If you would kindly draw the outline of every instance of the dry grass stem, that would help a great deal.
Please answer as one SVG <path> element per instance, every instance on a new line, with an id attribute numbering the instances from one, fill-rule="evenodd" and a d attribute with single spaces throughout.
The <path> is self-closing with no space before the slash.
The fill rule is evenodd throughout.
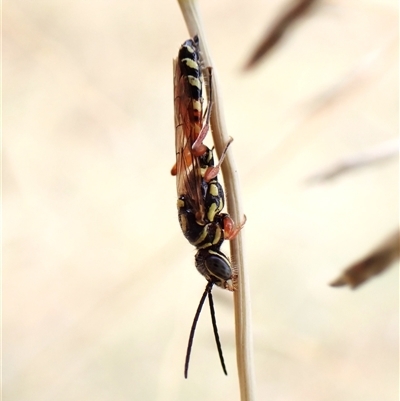
<path id="1" fill-rule="evenodd" d="M 293 24 L 307 13 L 318 0 L 297 0 L 280 15 L 272 26 L 272 28 L 269 26 L 261 42 L 257 47 L 250 58 L 244 66 L 244 70 L 248 70 L 252 68 L 264 57 L 269 53 L 272 48 L 274 48 L 293 25 Z"/>
<path id="2" fill-rule="evenodd" d="M 388 269 L 400 256 L 400 241 L 399 231 L 397 231 L 389 237 L 382 243 L 365 257 L 353 264 L 342 273 L 337 279 L 330 283 L 331 286 L 336 287 L 347 285 L 354 289 L 371 278 L 372 277 L 377 275 Z"/>
<path id="3" fill-rule="evenodd" d="M 395 139 L 379 144 L 379 145 L 365 151 L 344 158 L 314 174 L 307 180 L 311 183 L 316 183 L 330 180 L 338 176 L 366 166 L 375 165 L 376 163 L 388 160 L 396 156 L 398 157 L 399 151 L 399 139 Z"/>
<path id="4" fill-rule="evenodd" d="M 255 383 L 253 370 L 251 321 L 250 306 L 249 283 L 244 264 L 244 247 L 242 235 L 243 230 L 234 240 L 230 241 L 231 257 L 232 263 L 238 272 L 238 288 L 234 293 L 237 363 L 238 367 L 239 381 L 242 401 L 251 401 L 255 399 Z M 178 0 L 183 15 L 191 37 L 197 34 L 200 39 L 200 47 L 205 66 L 211 66 L 213 70 L 213 85 L 214 101 L 211 118 L 211 125 L 214 144 L 219 157 L 229 140 L 225 124 L 222 108 L 222 103 L 219 89 L 217 72 L 213 65 L 207 45 L 200 17 L 195 0 Z M 240 188 L 238 176 L 232 153 L 231 146 L 222 165 L 222 171 L 225 185 L 228 211 L 237 224 L 243 221 L 244 217 L 240 193 Z"/>

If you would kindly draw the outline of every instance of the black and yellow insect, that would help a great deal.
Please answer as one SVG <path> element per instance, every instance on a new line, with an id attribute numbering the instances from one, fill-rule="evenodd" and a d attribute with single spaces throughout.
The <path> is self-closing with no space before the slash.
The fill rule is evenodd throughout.
<path id="1" fill-rule="evenodd" d="M 225 375 L 226 371 L 216 324 L 215 315 L 211 291 L 214 285 L 233 291 L 235 278 L 229 259 L 219 250 L 224 240 L 234 238 L 240 230 L 242 226 L 236 228 L 228 214 L 222 212 L 224 205 L 224 191 L 217 178 L 220 167 L 231 140 L 227 145 L 217 165 L 214 164 L 213 151 L 202 143 L 209 129 L 209 122 L 212 103 L 211 83 L 212 73 L 211 67 L 204 70 L 208 72 L 208 78 L 207 109 L 203 112 L 203 76 L 198 47 L 197 36 L 184 42 L 179 51 L 178 58 L 174 60 L 174 95 L 176 150 L 176 162 L 171 173 L 176 176 L 178 199 L 177 203 L 180 226 L 185 237 L 197 250 L 195 257 L 195 264 L 198 271 L 205 277 L 208 282 L 196 313 L 190 334 L 185 364 L 185 377 L 187 377 L 191 348 L 197 321 L 206 297 L 208 296 L 210 305 L 214 333 L 221 362 Z"/>

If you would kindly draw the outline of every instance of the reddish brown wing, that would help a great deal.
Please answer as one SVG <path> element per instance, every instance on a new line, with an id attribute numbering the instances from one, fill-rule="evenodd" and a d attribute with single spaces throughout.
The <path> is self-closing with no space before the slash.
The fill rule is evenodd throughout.
<path id="1" fill-rule="evenodd" d="M 187 78 L 181 74 L 178 61 L 174 59 L 174 101 L 175 123 L 175 134 L 176 164 L 173 169 L 172 173 L 176 173 L 177 192 L 178 196 L 184 195 L 195 213 L 199 222 L 204 220 L 205 212 L 204 200 L 202 194 L 202 175 L 198 157 L 194 156 L 192 152 L 192 145 L 198 135 L 198 126 L 191 117 L 193 114 L 193 105 L 192 98 L 188 96 L 187 84 L 188 86 Z"/>

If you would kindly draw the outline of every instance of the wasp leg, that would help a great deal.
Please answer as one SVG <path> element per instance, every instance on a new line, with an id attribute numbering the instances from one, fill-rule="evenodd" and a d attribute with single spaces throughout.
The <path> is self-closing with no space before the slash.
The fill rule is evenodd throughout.
<path id="1" fill-rule="evenodd" d="M 175 163 L 171 169 L 171 174 L 172 176 L 176 176 L 177 174 L 177 164 Z"/>
<path id="2" fill-rule="evenodd" d="M 223 152 L 222 153 L 217 165 L 210 167 L 208 167 L 204 174 L 204 181 L 209 182 L 213 179 L 219 174 L 220 168 L 221 165 L 226 155 L 228 148 L 233 141 L 233 137 L 230 137 L 229 141 L 226 146 Z"/>
<path id="3" fill-rule="evenodd" d="M 225 215 L 223 220 L 224 228 L 224 236 L 226 240 L 232 240 L 236 238 L 240 231 L 246 223 L 247 219 L 246 215 L 244 215 L 244 219 L 243 220 L 240 224 L 239 226 L 235 226 L 235 224 L 231 217 L 229 215 Z"/>
<path id="4" fill-rule="evenodd" d="M 190 149 L 187 147 L 186 146 L 184 150 L 183 148 L 180 152 L 182 152 L 181 158 L 184 158 L 185 160 L 184 165 L 186 166 L 190 166 L 192 163 L 192 155 Z M 176 176 L 178 173 L 178 167 L 176 162 L 171 169 L 171 174 L 172 176 Z M 179 153 L 178 151 L 177 156 Z"/>
<path id="5" fill-rule="evenodd" d="M 212 85 L 212 68 L 207 66 L 207 70 L 209 75 L 208 84 L 205 88 L 208 88 L 207 95 L 208 102 L 207 109 L 205 115 L 205 122 L 198 136 L 194 142 L 192 146 L 192 153 L 196 156 L 202 156 L 206 152 L 208 148 L 203 144 L 203 142 L 209 130 L 210 124 L 211 111 L 213 102 Z"/>

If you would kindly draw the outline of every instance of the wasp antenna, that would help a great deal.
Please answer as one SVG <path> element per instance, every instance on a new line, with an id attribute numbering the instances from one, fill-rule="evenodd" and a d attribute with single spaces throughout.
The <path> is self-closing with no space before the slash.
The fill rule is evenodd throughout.
<path id="1" fill-rule="evenodd" d="M 187 349 L 186 354 L 184 370 L 184 374 L 185 380 L 188 376 L 188 371 L 191 352 L 194 337 L 195 331 L 200 314 L 204 303 L 207 296 L 210 292 L 213 285 L 213 283 L 209 282 L 206 287 L 204 292 L 201 298 L 197 309 L 195 315 L 190 332 Z"/>
<path id="2" fill-rule="evenodd" d="M 218 332 L 216 319 L 214 305 L 213 299 L 211 291 L 212 287 L 212 284 L 209 288 L 208 292 L 208 296 L 209 302 L 213 329 L 216 343 L 220 360 L 225 375 L 227 375 L 227 372 L 225 364 L 223 355 L 222 348 Z"/>

